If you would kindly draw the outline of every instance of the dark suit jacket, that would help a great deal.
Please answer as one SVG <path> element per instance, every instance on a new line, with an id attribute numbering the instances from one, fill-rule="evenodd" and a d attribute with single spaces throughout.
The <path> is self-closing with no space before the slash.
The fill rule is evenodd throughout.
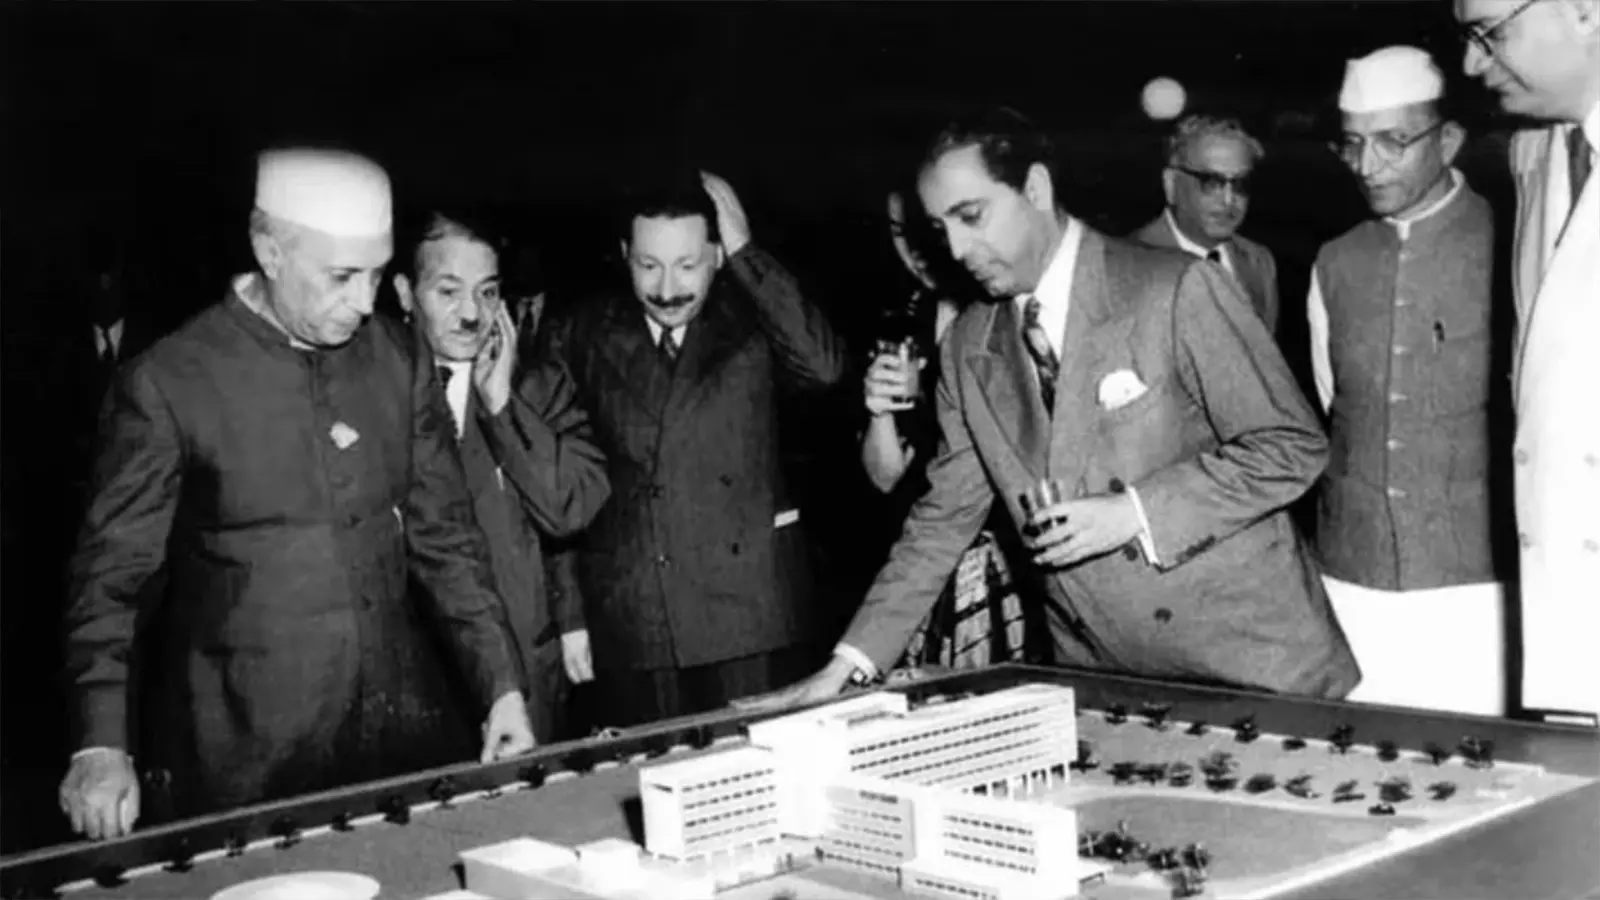
<path id="1" fill-rule="evenodd" d="M 581 591 L 596 667 L 611 670 L 680 668 L 724 661 L 812 641 L 823 616 L 813 607 L 806 541 L 799 522 L 780 526 L 775 517 L 795 507 L 782 478 L 778 442 L 778 388 L 814 393 L 841 379 L 847 352 L 819 310 L 803 299 L 793 278 L 765 252 L 751 246 L 730 259 L 700 314 L 689 325 L 675 366 L 669 368 L 652 340 L 640 302 L 629 292 L 600 296 L 545 322 L 545 335 L 578 382 L 579 403 L 591 414 L 597 440 L 607 459 L 613 496 L 579 543 L 574 590 Z"/>
<path id="2" fill-rule="evenodd" d="M 497 415 L 491 414 L 473 389 L 468 396 L 467 414 L 458 446 L 477 519 L 486 536 L 497 591 L 504 605 L 536 738 L 542 743 L 557 740 L 565 688 L 558 635 L 584 628 L 581 609 L 565 593 L 549 590 L 543 544 L 550 538 L 568 538 L 588 525 L 610 495 L 604 457 L 595 445 L 587 414 L 577 403 L 575 383 L 559 361 L 536 361 L 522 366 L 508 405 Z"/>
<path id="3" fill-rule="evenodd" d="M 167 693 L 149 704 L 162 743 L 148 750 L 172 771 L 176 810 L 188 814 L 292 795 L 458 761 L 433 706 L 439 662 L 425 636 L 438 629 L 466 676 L 482 715 L 491 700 L 519 684 L 453 436 L 454 429 L 425 344 L 397 323 L 374 317 L 343 347 L 312 352 L 293 349 L 285 337 L 231 294 L 123 367 L 107 400 L 103 443 L 94 469 L 92 502 L 72 561 L 66 620 L 66 662 L 79 745 L 129 746 L 127 686 L 142 584 L 165 561 L 169 568 L 167 630 L 161 644 Z M 406 591 L 407 572 L 428 589 L 414 608 Z"/>
<path id="4" fill-rule="evenodd" d="M 1056 612 L 1076 635 L 1057 648 L 1063 662 L 1179 679 L 1214 681 L 1322 696 L 1343 697 L 1359 680 L 1355 662 L 1335 621 L 1306 547 L 1282 509 L 1312 486 L 1327 461 L 1327 442 L 1270 337 L 1235 285 L 1219 268 L 1184 255 L 1102 236 L 1086 228 L 1076 264 L 1053 418 L 1047 417 L 1026 360 L 1015 303 L 984 304 L 964 312 L 943 345 L 943 373 L 936 401 L 944 433 L 940 455 L 929 467 L 930 490 L 912 511 L 906 530 L 843 641 L 890 667 L 998 498 L 1015 523 L 1023 520 L 1017 496 L 1047 474 L 1078 494 L 1103 494 L 1127 485 L 1137 490 L 1150 524 L 1159 565 L 1151 565 L 1131 546 L 1050 575 L 1045 581 Z M 1097 400 L 1103 378 L 1124 371 L 1135 373 L 1148 390 L 1127 404 L 1108 411 Z"/>
<path id="5" fill-rule="evenodd" d="M 1268 248 L 1236 233 L 1230 241 L 1231 258 L 1236 275 L 1250 302 L 1267 326 L 1269 333 L 1276 334 L 1280 307 L 1277 268 L 1273 254 Z M 1153 247 L 1181 249 L 1167 217 L 1164 213 L 1131 235 L 1133 239 Z"/>

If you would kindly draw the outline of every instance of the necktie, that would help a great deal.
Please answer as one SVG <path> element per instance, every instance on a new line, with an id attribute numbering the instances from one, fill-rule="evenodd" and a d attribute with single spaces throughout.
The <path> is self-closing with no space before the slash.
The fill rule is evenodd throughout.
<path id="1" fill-rule="evenodd" d="M 1208 251 L 1205 257 L 1208 261 L 1225 266 L 1220 246 L 1214 247 Z"/>
<path id="2" fill-rule="evenodd" d="M 1575 209 L 1592 168 L 1592 157 L 1593 149 L 1589 144 L 1582 127 L 1573 127 L 1567 135 L 1569 173 L 1570 199 L 1571 208 Z"/>
<path id="3" fill-rule="evenodd" d="M 680 348 L 671 328 L 663 328 L 658 346 L 660 353 L 669 366 L 674 363 L 678 355 Z"/>
<path id="4" fill-rule="evenodd" d="M 1035 297 L 1030 297 L 1024 308 L 1024 336 L 1026 345 L 1034 363 L 1043 402 L 1047 413 L 1053 412 L 1056 382 L 1059 371 L 1059 361 L 1045 329 L 1040 322 L 1040 301 Z"/>
<path id="5" fill-rule="evenodd" d="M 447 388 L 450 384 L 456 371 L 452 367 L 445 365 L 438 365 L 437 369 L 440 383 Z"/>

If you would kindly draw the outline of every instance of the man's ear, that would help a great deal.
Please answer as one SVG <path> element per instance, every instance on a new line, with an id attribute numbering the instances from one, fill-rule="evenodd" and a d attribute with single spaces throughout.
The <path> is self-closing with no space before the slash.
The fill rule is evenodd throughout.
<path id="1" fill-rule="evenodd" d="M 277 280 L 284 261 L 284 254 L 278 239 L 263 229 L 252 230 L 251 237 L 252 252 L 258 266 L 268 280 Z"/>
<path id="2" fill-rule="evenodd" d="M 415 299 L 409 278 L 401 273 L 397 273 L 392 276 L 392 281 L 399 304 L 408 317 L 415 313 Z"/>
<path id="3" fill-rule="evenodd" d="M 1173 206 L 1175 202 L 1176 180 L 1177 172 L 1170 167 L 1163 169 L 1162 178 L 1163 191 L 1167 207 Z"/>
<path id="4" fill-rule="evenodd" d="M 1446 165 L 1453 165 L 1457 156 L 1463 148 L 1467 135 L 1465 128 L 1453 121 L 1449 121 L 1441 129 L 1440 135 L 1441 141 L 1441 157 Z"/>
<path id="5" fill-rule="evenodd" d="M 1056 210 L 1056 200 L 1054 193 L 1053 181 L 1047 168 L 1042 163 L 1034 163 L 1029 169 L 1024 185 L 1024 197 L 1038 210 L 1054 215 Z"/>
<path id="6" fill-rule="evenodd" d="M 713 270 L 719 270 L 724 264 L 726 260 L 726 252 L 723 244 L 719 242 L 713 244 L 714 254 L 712 264 Z"/>

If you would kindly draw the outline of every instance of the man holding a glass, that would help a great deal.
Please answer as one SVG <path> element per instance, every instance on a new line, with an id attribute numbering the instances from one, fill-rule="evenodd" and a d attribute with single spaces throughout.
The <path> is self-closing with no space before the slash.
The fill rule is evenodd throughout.
<path id="1" fill-rule="evenodd" d="M 1232 278 L 1190 256 L 1103 236 L 1062 211 L 1057 200 L 1048 139 L 1016 112 L 1000 110 L 946 126 L 928 146 L 917 182 L 922 207 L 995 302 L 957 320 L 941 347 L 941 379 L 935 400 L 943 438 L 927 473 L 931 487 L 910 513 L 904 532 L 828 665 L 805 681 L 749 703 L 760 708 L 819 700 L 889 669 L 997 501 L 1026 539 L 1045 589 L 1056 662 L 1111 671 L 1336 698 L 1347 694 L 1361 678 L 1307 550 L 1284 509 L 1314 483 L 1327 460 L 1327 441 L 1265 326 Z"/>

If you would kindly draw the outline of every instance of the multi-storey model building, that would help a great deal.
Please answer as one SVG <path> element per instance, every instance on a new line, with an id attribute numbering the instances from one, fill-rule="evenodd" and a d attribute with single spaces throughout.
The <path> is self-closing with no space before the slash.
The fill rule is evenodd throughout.
<path id="1" fill-rule="evenodd" d="M 469 887 L 496 896 L 537 897 L 556 896 L 709 898 L 717 889 L 785 870 L 796 840 L 819 859 L 892 880 L 906 890 L 967 900 L 1059 900 L 1077 894 L 1080 880 L 1099 873 L 1079 860 L 1076 813 L 1069 808 L 1024 800 L 1030 787 L 1065 778 L 1077 752 L 1075 699 L 1070 687 L 1025 685 L 978 697 L 910 709 L 905 696 L 884 691 L 750 725 L 749 745 L 644 768 L 639 774 L 647 856 L 630 855 L 618 842 L 603 842 L 570 851 L 527 838 L 463 853 Z"/>
<path id="2" fill-rule="evenodd" d="M 1075 894 L 1079 876 L 1075 812 L 1054 806 L 1007 800 L 1032 785 L 1065 777 L 1076 752 L 1076 712 L 1072 690 L 1056 686 L 1024 685 L 989 695 L 912 710 L 901 693 L 876 693 L 749 726 L 750 747 L 647 768 L 640 775 L 648 851 L 661 860 L 697 859 L 723 849 L 756 845 L 784 836 L 814 840 L 820 858 L 888 877 L 919 891 L 966 898 L 1054 898 Z"/>

